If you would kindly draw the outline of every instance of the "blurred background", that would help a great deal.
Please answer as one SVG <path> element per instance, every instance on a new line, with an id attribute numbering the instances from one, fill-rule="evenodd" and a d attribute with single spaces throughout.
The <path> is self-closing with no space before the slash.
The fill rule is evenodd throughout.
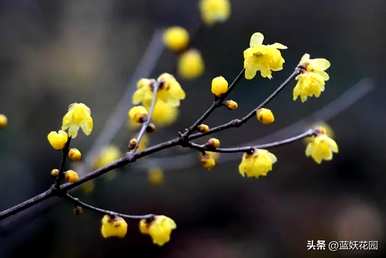
<path id="1" fill-rule="evenodd" d="M 386 5 L 384 0 L 319 1 L 233 0 L 231 18 L 224 23 L 198 30 L 192 45 L 202 52 L 205 62 L 205 72 L 200 78 L 189 81 L 181 80 L 188 97 L 182 104 L 180 118 L 173 125 L 159 130 L 151 137 L 151 144 L 175 136 L 177 131 L 189 125 L 211 102 L 209 87 L 211 78 L 221 74 L 230 79 L 242 69 L 242 52 L 248 45 L 250 35 L 256 31 L 264 32 L 267 43 L 280 42 L 290 47 L 283 53 L 286 60 L 284 71 L 275 74 L 272 80 L 243 80 L 232 96 L 241 106 L 234 112 L 220 110 L 209 120 L 211 124 L 217 124 L 242 114 L 254 107 L 277 85 L 290 74 L 304 52 L 309 52 L 314 57 L 325 57 L 331 60 L 330 79 L 323 97 L 303 103 L 291 101 L 291 86 L 269 105 L 276 113 L 277 123 L 266 128 L 253 121 L 243 127 L 219 134 L 225 147 L 257 139 L 310 115 L 338 97 L 363 78 L 371 78 L 376 88 L 352 106 L 329 121 L 335 132 L 340 151 L 333 161 L 317 165 L 304 155 L 304 143 L 300 142 L 273 150 L 279 161 L 268 176 L 257 180 L 245 179 L 238 175 L 239 156 L 228 162 L 223 162 L 211 172 L 207 172 L 196 162 L 179 168 L 173 167 L 179 159 L 173 159 L 162 167 L 166 173 L 164 183 L 156 187 L 148 184 L 146 171 L 132 165 L 96 180 L 94 192 L 86 193 L 79 189 L 75 194 L 98 206 L 128 213 L 162 213 L 174 218 L 179 228 L 173 233 L 171 242 L 161 248 L 152 244 L 149 238 L 138 233 L 136 222 L 129 221 L 128 235 L 123 239 L 102 239 L 99 233 L 100 216 L 90 212 L 77 216 L 73 215 L 71 204 L 53 201 L 3 221 L 0 228 L 0 257 L 38 256 L 42 258 L 115 257 L 210 258 L 287 257 L 361 257 L 382 257 L 385 253 L 385 196 L 386 182 L 385 111 Z M 90 0 L 45 1 L 29 0 L 1 0 L 0 5 L 0 112 L 8 116 L 10 126 L 0 131 L 1 196 L 0 209 L 5 209 L 46 189 L 53 182 L 48 172 L 60 162 L 60 154 L 52 150 L 46 140 L 47 133 L 60 125 L 61 119 L 69 103 L 84 102 L 92 108 L 95 123 L 94 133 L 89 137 L 79 137 L 75 144 L 86 153 L 102 129 L 123 93 L 127 91 L 128 79 L 137 66 L 155 30 L 172 25 L 180 25 L 192 30 L 200 23 L 198 1 Z M 306 251 L 307 240 L 379 240 L 379 251 L 350 252 Z M 165 49 L 151 76 L 175 71 L 177 57 Z M 123 152 L 133 134 L 125 125 L 113 141 Z M 161 157 L 169 157 L 182 152 L 178 148 L 156 154 Z"/>

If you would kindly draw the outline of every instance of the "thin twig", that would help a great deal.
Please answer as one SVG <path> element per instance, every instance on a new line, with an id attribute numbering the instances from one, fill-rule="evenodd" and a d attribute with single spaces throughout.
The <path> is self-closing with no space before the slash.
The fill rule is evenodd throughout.
<path id="1" fill-rule="evenodd" d="M 255 150 L 256 149 L 263 149 L 277 147 L 292 143 L 301 139 L 312 136 L 317 134 L 317 130 L 313 129 L 310 129 L 300 134 L 296 135 L 295 136 L 272 142 L 258 145 L 252 145 L 239 147 L 227 148 L 210 148 L 209 146 L 197 144 L 192 142 L 189 143 L 189 146 L 200 151 L 208 151 L 222 153 L 241 153 Z"/>
<path id="2" fill-rule="evenodd" d="M 160 82 L 157 80 L 153 82 L 152 86 L 153 88 L 151 105 L 149 110 L 148 113 L 146 120 L 142 125 L 140 130 L 136 138 L 137 142 L 136 146 L 135 147 L 131 152 L 132 153 L 136 152 L 139 146 L 143 136 L 145 134 L 146 130 L 149 125 L 151 121 L 152 117 L 155 107 L 157 99 L 158 90 L 162 82 Z"/>
<path id="3" fill-rule="evenodd" d="M 55 183 L 55 188 L 58 189 L 59 189 L 60 185 L 62 182 L 64 178 L 64 171 L 67 158 L 69 150 L 69 149 L 71 142 L 71 137 L 69 137 L 67 142 L 62 150 L 62 157 L 61 164 L 59 170 L 59 172 L 56 178 Z"/>
<path id="4" fill-rule="evenodd" d="M 122 213 L 100 208 L 92 205 L 80 200 L 79 198 L 75 197 L 68 193 L 64 197 L 72 202 L 76 205 L 95 212 L 99 213 L 103 215 L 117 216 L 128 219 L 150 219 L 155 217 L 157 215 L 153 214 L 135 215 L 133 215 Z"/>
<path id="5" fill-rule="evenodd" d="M 241 79 L 242 79 L 242 75 L 244 74 L 245 69 L 243 68 L 234 79 L 231 83 L 226 93 L 219 97 L 216 97 L 212 103 L 209 107 L 183 134 L 184 137 L 188 137 L 197 127 L 199 125 L 207 119 L 214 110 L 222 105 L 224 101 L 229 95 L 230 93 Z"/>
<path id="6" fill-rule="evenodd" d="M 265 106 L 270 102 L 287 86 L 289 82 L 299 74 L 300 70 L 297 68 L 295 68 L 294 72 L 280 85 L 266 98 L 255 108 L 240 119 L 234 119 L 228 122 L 218 126 L 211 128 L 208 132 L 204 133 L 197 133 L 193 134 L 188 137 L 189 140 L 199 138 L 203 136 L 211 134 L 230 128 L 235 127 L 239 127 L 245 123 L 252 117 L 255 115 L 256 110 L 257 110 Z"/>

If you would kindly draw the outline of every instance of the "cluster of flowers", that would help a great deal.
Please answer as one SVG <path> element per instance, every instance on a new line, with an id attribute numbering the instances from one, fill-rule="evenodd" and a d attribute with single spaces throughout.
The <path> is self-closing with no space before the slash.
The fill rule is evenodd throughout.
<path id="1" fill-rule="evenodd" d="M 186 94 L 181 85 L 173 75 L 168 73 L 163 73 L 155 79 L 149 78 L 140 79 L 137 84 L 137 88 L 132 97 L 132 106 L 128 112 L 128 119 L 132 125 L 140 126 L 147 122 L 151 119 L 155 126 L 167 126 L 176 120 L 181 102 L 186 98 Z M 288 48 L 281 43 L 263 44 L 264 38 L 263 33 L 257 32 L 251 36 L 249 46 L 244 52 L 244 77 L 248 80 L 254 79 L 259 71 L 261 77 L 272 79 L 272 72 L 281 71 L 285 62 L 281 52 Z M 93 128 L 93 120 L 90 109 L 84 103 L 75 103 L 70 105 L 68 111 L 63 118 L 61 130 L 49 132 L 47 139 L 54 150 L 62 150 L 70 160 L 81 160 L 81 152 L 76 148 L 70 148 L 70 141 L 77 137 L 80 128 L 86 135 L 90 135 Z M 311 97 L 319 97 L 325 88 L 325 83 L 330 79 L 326 71 L 330 66 L 328 59 L 320 58 L 311 59 L 310 54 L 304 54 L 296 69 L 296 84 L 293 89 L 293 101 L 299 99 L 304 102 Z M 203 72 L 204 66 L 201 56 L 197 50 L 186 50 L 189 43 L 189 33 L 183 28 L 174 26 L 166 30 L 164 34 L 164 43 L 169 49 L 182 54 L 178 63 L 178 70 L 181 77 L 186 79 L 195 78 Z M 277 156 L 265 149 L 251 149 L 243 153 L 238 169 L 241 176 L 257 178 L 268 174 L 277 160 Z M 305 154 L 319 164 L 324 160 L 331 160 L 334 153 L 338 153 L 338 146 L 325 127 L 316 128 L 314 134 L 308 139 Z M 176 227 L 176 223 L 171 218 L 161 215 L 155 215 L 139 221 L 138 226 L 141 233 L 150 236 L 155 244 L 163 245 L 169 241 L 171 233 Z M 226 20 L 229 16 L 230 10 L 229 0 L 200 0 L 200 7 L 201 13 L 204 22 L 209 25 Z M 127 233 L 128 225 L 123 216 L 119 216 L 115 214 L 106 214 L 101 220 L 101 233 L 104 238 L 113 237 L 123 238 Z M 211 82 L 210 89 L 216 100 L 224 98 L 223 105 L 230 110 L 238 109 L 238 103 L 234 100 L 226 99 L 230 89 L 227 79 L 222 76 L 215 76 Z M 202 152 L 200 156 L 201 165 L 208 170 L 214 169 L 218 161 L 221 141 L 217 138 L 210 138 L 205 145 L 208 149 Z M 102 151 L 99 158 L 95 162 L 95 167 L 103 167 L 120 157 L 121 153 L 116 147 L 109 146 Z M 268 125 L 274 123 L 275 119 L 274 113 L 266 107 L 255 109 L 255 117 L 261 124 Z M 64 167 L 50 171 L 52 175 L 58 177 L 63 173 L 65 180 L 69 183 L 73 183 L 79 180 L 79 174 L 73 170 L 62 171 Z M 163 179 L 162 169 L 157 168 L 152 170 L 150 180 L 154 184 L 160 184 Z M 208 124 L 201 123 L 194 129 L 204 134 L 209 132 L 211 128 Z M 144 138 L 133 145 L 141 144 L 139 151 L 143 150 L 147 143 L 148 139 Z M 4 125 L 7 121 L 5 116 L 0 116 L 0 126 Z"/>

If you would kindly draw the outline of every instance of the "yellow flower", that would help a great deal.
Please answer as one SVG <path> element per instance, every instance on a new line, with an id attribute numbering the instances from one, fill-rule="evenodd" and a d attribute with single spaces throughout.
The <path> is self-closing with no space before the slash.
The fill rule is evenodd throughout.
<path id="1" fill-rule="evenodd" d="M 113 237 L 124 238 L 127 233 L 127 225 L 126 221 L 122 218 L 118 216 L 114 216 L 104 215 L 101 222 L 101 233 L 104 239 L 105 238 Z"/>
<path id="2" fill-rule="evenodd" d="M 158 168 L 153 168 L 148 171 L 148 181 L 151 185 L 156 186 L 157 186 L 161 185 L 164 181 L 164 173 L 162 169 Z"/>
<path id="3" fill-rule="evenodd" d="M 181 100 L 185 99 L 186 96 L 184 91 L 179 83 L 173 75 L 167 73 L 163 73 L 157 79 L 160 84 L 157 94 L 157 100 L 160 100 L 173 107 L 178 107 Z M 153 84 L 156 82 L 152 79 L 140 79 L 137 84 L 137 89 L 134 94 L 132 100 L 134 105 L 142 104 L 146 109 L 150 109 L 152 99 L 153 91 Z"/>
<path id="4" fill-rule="evenodd" d="M 211 91 L 215 96 L 219 97 L 226 93 L 227 93 L 228 89 L 228 83 L 226 79 L 222 76 L 218 76 L 212 79 L 211 87 Z"/>
<path id="5" fill-rule="evenodd" d="M 66 171 L 64 175 L 65 175 L 65 178 L 66 182 L 70 183 L 74 183 L 78 181 L 79 179 L 79 175 L 76 171 L 72 170 L 67 170 L 69 171 Z"/>
<path id="6" fill-rule="evenodd" d="M 2 114 L 0 114 L 0 128 L 4 128 L 6 127 L 8 123 L 8 119 L 6 115 Z"/>
<path id="7" fill-rule="evenodd" d="M 146 121 L 147 119 L 148 113 L 147 109 L 143 106 L 135 106 L 131 108 L 128 113 L 128 116 L 132 123 L 142 123 Z"/>
<path id="8" fill-rule="evenodd" d="M 62 130 L 57 131 L 59 132 L 51 131 L 47 136 L 47 138 L 52 148 L 56 150 L 62 150 L 67 142 L 68 140 L 68 136 L 66 132 Z"/>
<path id="9" fill-rule="evenodd" d="M 70 159 L 76 161 L 82 160 L 81 159 L 82 155 L 80 151 L 78 150 L 80 149 L 75 148 L 71 148 L 68 153 L 69 160 Z"/>
<path id="10" fill-rule="evenodd" d="M 266 125 L 268 124 L 272 124 L 275 120 L 275 118 L 273 112 L 269 109 L 265 108 L 261 108 L 257 110 L 256 113 L 257 120 L 261 122 L 261 123 Z"/>
<path id="11" fill-rule="evenodd" d="M 176 229 L 176 224 L 172 219 L 168 217 L 163 215 L 158 215 L 160 216 L 155 216 L 155 217 L 152 221 L 148 221 L 144 219 L 139 222 L 139 228 L 141 233 L 144 234 L 148 234 L 150 235 L 152 239 L 154 244 L 161 246 L 170 241 L 170 237 L 172 230 Z"/>
<path id="12" fill-rule="evenodd" d="M 242 160 L 239 166 L 239 172 L 243 177 L 247 176 L 248 177 L 254 177 L 258 178 L 260 176 L 266 176 L 272 169 L 273 164 L 278 160 L 275 155 L 268 151 L 263 149 L 256 149 L 252 154 L 246 153 L 243 154 Z"/>
<path id="13" fill-rule="evenodd" d="M 256 32 L 251 36 L 250 43 L 250 47 L 244 51 L 244 58 L 245 78 L 249 80 L 254 78 L 258 70 L 262 77 L 272 79 L 272 71 L 279 71 L 283 69 L 283 65 L 285 61 L 281 54 L 280 50 L 288 48 L 286 46 L 279 43 L 276 43 L 268 45 L 263 44 L 264 37 L 262 33 Z"/>
<path id="14" fill-rule="evenodd" d="M 205 67 L 204 61 L 201 54 L 198 50 L 194 49 L 191 49 L 185 52 L 179 57 L 177 67 L 178 73 L 181 77 L 182 78 L 187 80 L 194 79 L 200 76 L 201 76 L 204 71 Z"/>
<path id="15" fill-rule="evenodd" d="M 323 160 L 331 160 L 333 157 L 333 153 L 338 153 L 338 146 L 336 142 L 331 138 L 325 134 L 322 133 L 313 138 L 306 148 L 305 153 L 307 157 L 312 157 L 316 163 L 320 164 Z"/>
<path id="16" fill-rule="evenodd" d="M 119 159 L 121 155 L 121 153 L 119 149 L 115 146 L 112 145 L 105 147 L 101 150 L 99 154 L 96 158 L 94 162 L 94 168 L 100 168 L 105 166 Z"/>
<path id="17" fill-rule="evenodd" d="M 74 103 L 69 106 L 68 111 L 64 116 L 63 118 L 62 125 L 62 130 L 67 130 L 68 128 L 68 135 L 73 138 L 76 138 L 79 129 L 80 127 L 86 136 L 90 135 L 93 129 L 93 120 L 91 116 L 91 112 L 89 108 L 85 104 L 81 103 Z"/>
<path id="18" fill-rule="evenodd" d="M 166 46 L 170 49 L 174 51 L 178 51 L 182 50 L 186 48 L 189 42 L 189 34 L 186 29 L 183 28 L 178 26 L 174 26 L 167 29 L 166 29 L 163 35 L 163 41 Z"/>
<path id="19" fill-rule="evenodd" d="M 229 17 L 230 16 L 231 8 L 229 0 L 201 0 L 199 4 L 199 7 L 203 21 L 208 25 L 212 25 L 218 22 L 222 22 L 226 21 Z"/>
<path id="20" fill-rule="evenodd" d="M 205 152 L 205 153 L 200 155 L 200 162 L 203 168 L 209 170 L 213 169 L 216 165 L 219 158 L 219 153 L 213 152 Z"/>
<path id="21" fill-rule="evenodd" d="M 163 126 L 167 126 L 171 124 L 176 121 L 179 112 L 177 108 L 172 106 L 171 106 L 163 101 L 159 100 L 156 103 L 152 117 L 152 121 L 158 126 L 162 127 Z"/>
<path id="22" fill-rule="evenodd" d="M 301 73 L 296 77 L 297 83 L 293 90 L 293 100 L 295 101 L 300 96 L 301 101 L 304 102 L 306 101 L 308 97 L 319 97 L 325 88 L 325 82 L 329 80 L 329 75 L 325 72 L 330 66 L 330 62 L 326 59 L 322 58 L 310 59 L 310 54 L 304 54 L 300 61 L 298 66 L 301 70 Z"/>

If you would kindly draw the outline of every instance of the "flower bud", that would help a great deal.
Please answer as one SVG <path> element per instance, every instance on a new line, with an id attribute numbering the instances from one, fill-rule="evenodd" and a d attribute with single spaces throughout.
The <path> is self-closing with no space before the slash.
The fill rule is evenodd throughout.
<path id="1" fill-rule="evenodd" d="M 69 183 L 74 183 L 78 181 L 79 180 L 79 176 L 77 172 L 73 170 L 69 170 L 65 172 L 65 181 Z"/>
<path id="2" fill-rule="evenodd" d="M 211 91 L 215 96 L 219 97 L 226 93 L 227 93 L 228 89 L 228 83 L 226 79 L 223 76 L 219 76 L 212 79 L 211 87 Z"/>
<path id="3" fill-rule="evenodd" d="M 224 104 L 226 107 L 227 108 L 230 110 L 234 110 L 238 109 L 238 103 L 236 101 L 232 100 L 228 100 L 224 102 Z"/>
<path id="4" fill-rule="evenodd" d="M 128 148 L 130 149 L 128 150 L 131 150 L 137 147 L 138 143 L 137 139 L 136 138 L 132 138 L 129 142 Z"/>
<path id="5" fill-rule="evenodd" d="M 146 132 L 149 133 L 153 133 L 156 129 L 156 127 L 154 123 L 149 123 L 149 124 L 146 129 Z"/>
<path id="6" fill-rule="evenodd" d="M 178 74 L 184 79 L 194 79 L 200 76 L 204 71 L 205 67 L 203 59 L 200 52 L 199 51 L 194 49 L 190 49 L 182 54 L 179 58 L 177 66 Z"/>
<path id="7" fill-rule="evenodd" d="M 207 145 L 206 143 L 207 147 L 217 149 L 215 148 L 219 148 L 221 143 L 219 139 L 215 138 L 210 138 L 207 143 Z"/>
<path id="8" fill-rule="evenodd" d="M 47 136 L 47 138 L 52 148 L 56 150 L 62 150 L 66 144 L 68 140 L 68 136 L 66 132 L 62 130 L 58 131 L 59 132 L 51 131 Z"/>
<path id="9" fill-rule="evenodd" d="M 256 114 L 257 120 L 266 125 L 268 124 L 272 124 L 275 120 L 275 118 L 273 112 L 269 109 L 265 108 L 261 108 L 256 111 Z"/>
<path id="10" fill-rule="evenodd" d="M 201 124 L 197 126 L 197 130 L 202 133 L 206 133 L 209 132 L 210 129 L 208 125 L 204 124 Z"/>
<path id="11" fill-rule="evenodd" d="M 50 176 L 57 177 L 58 176 L 60 171 L 58 170 L 60 169 L 52 169 L 50 173 L 52 175 Z"/>
<path id="12" fill-rule="evenodd" d="M 78 150 L 80 149 L 75 148 L 71 148 L 68 153 L 68 157 L 70 160 L 77 161 L 81 160 L 82 155 L 80 151 Z"/>

